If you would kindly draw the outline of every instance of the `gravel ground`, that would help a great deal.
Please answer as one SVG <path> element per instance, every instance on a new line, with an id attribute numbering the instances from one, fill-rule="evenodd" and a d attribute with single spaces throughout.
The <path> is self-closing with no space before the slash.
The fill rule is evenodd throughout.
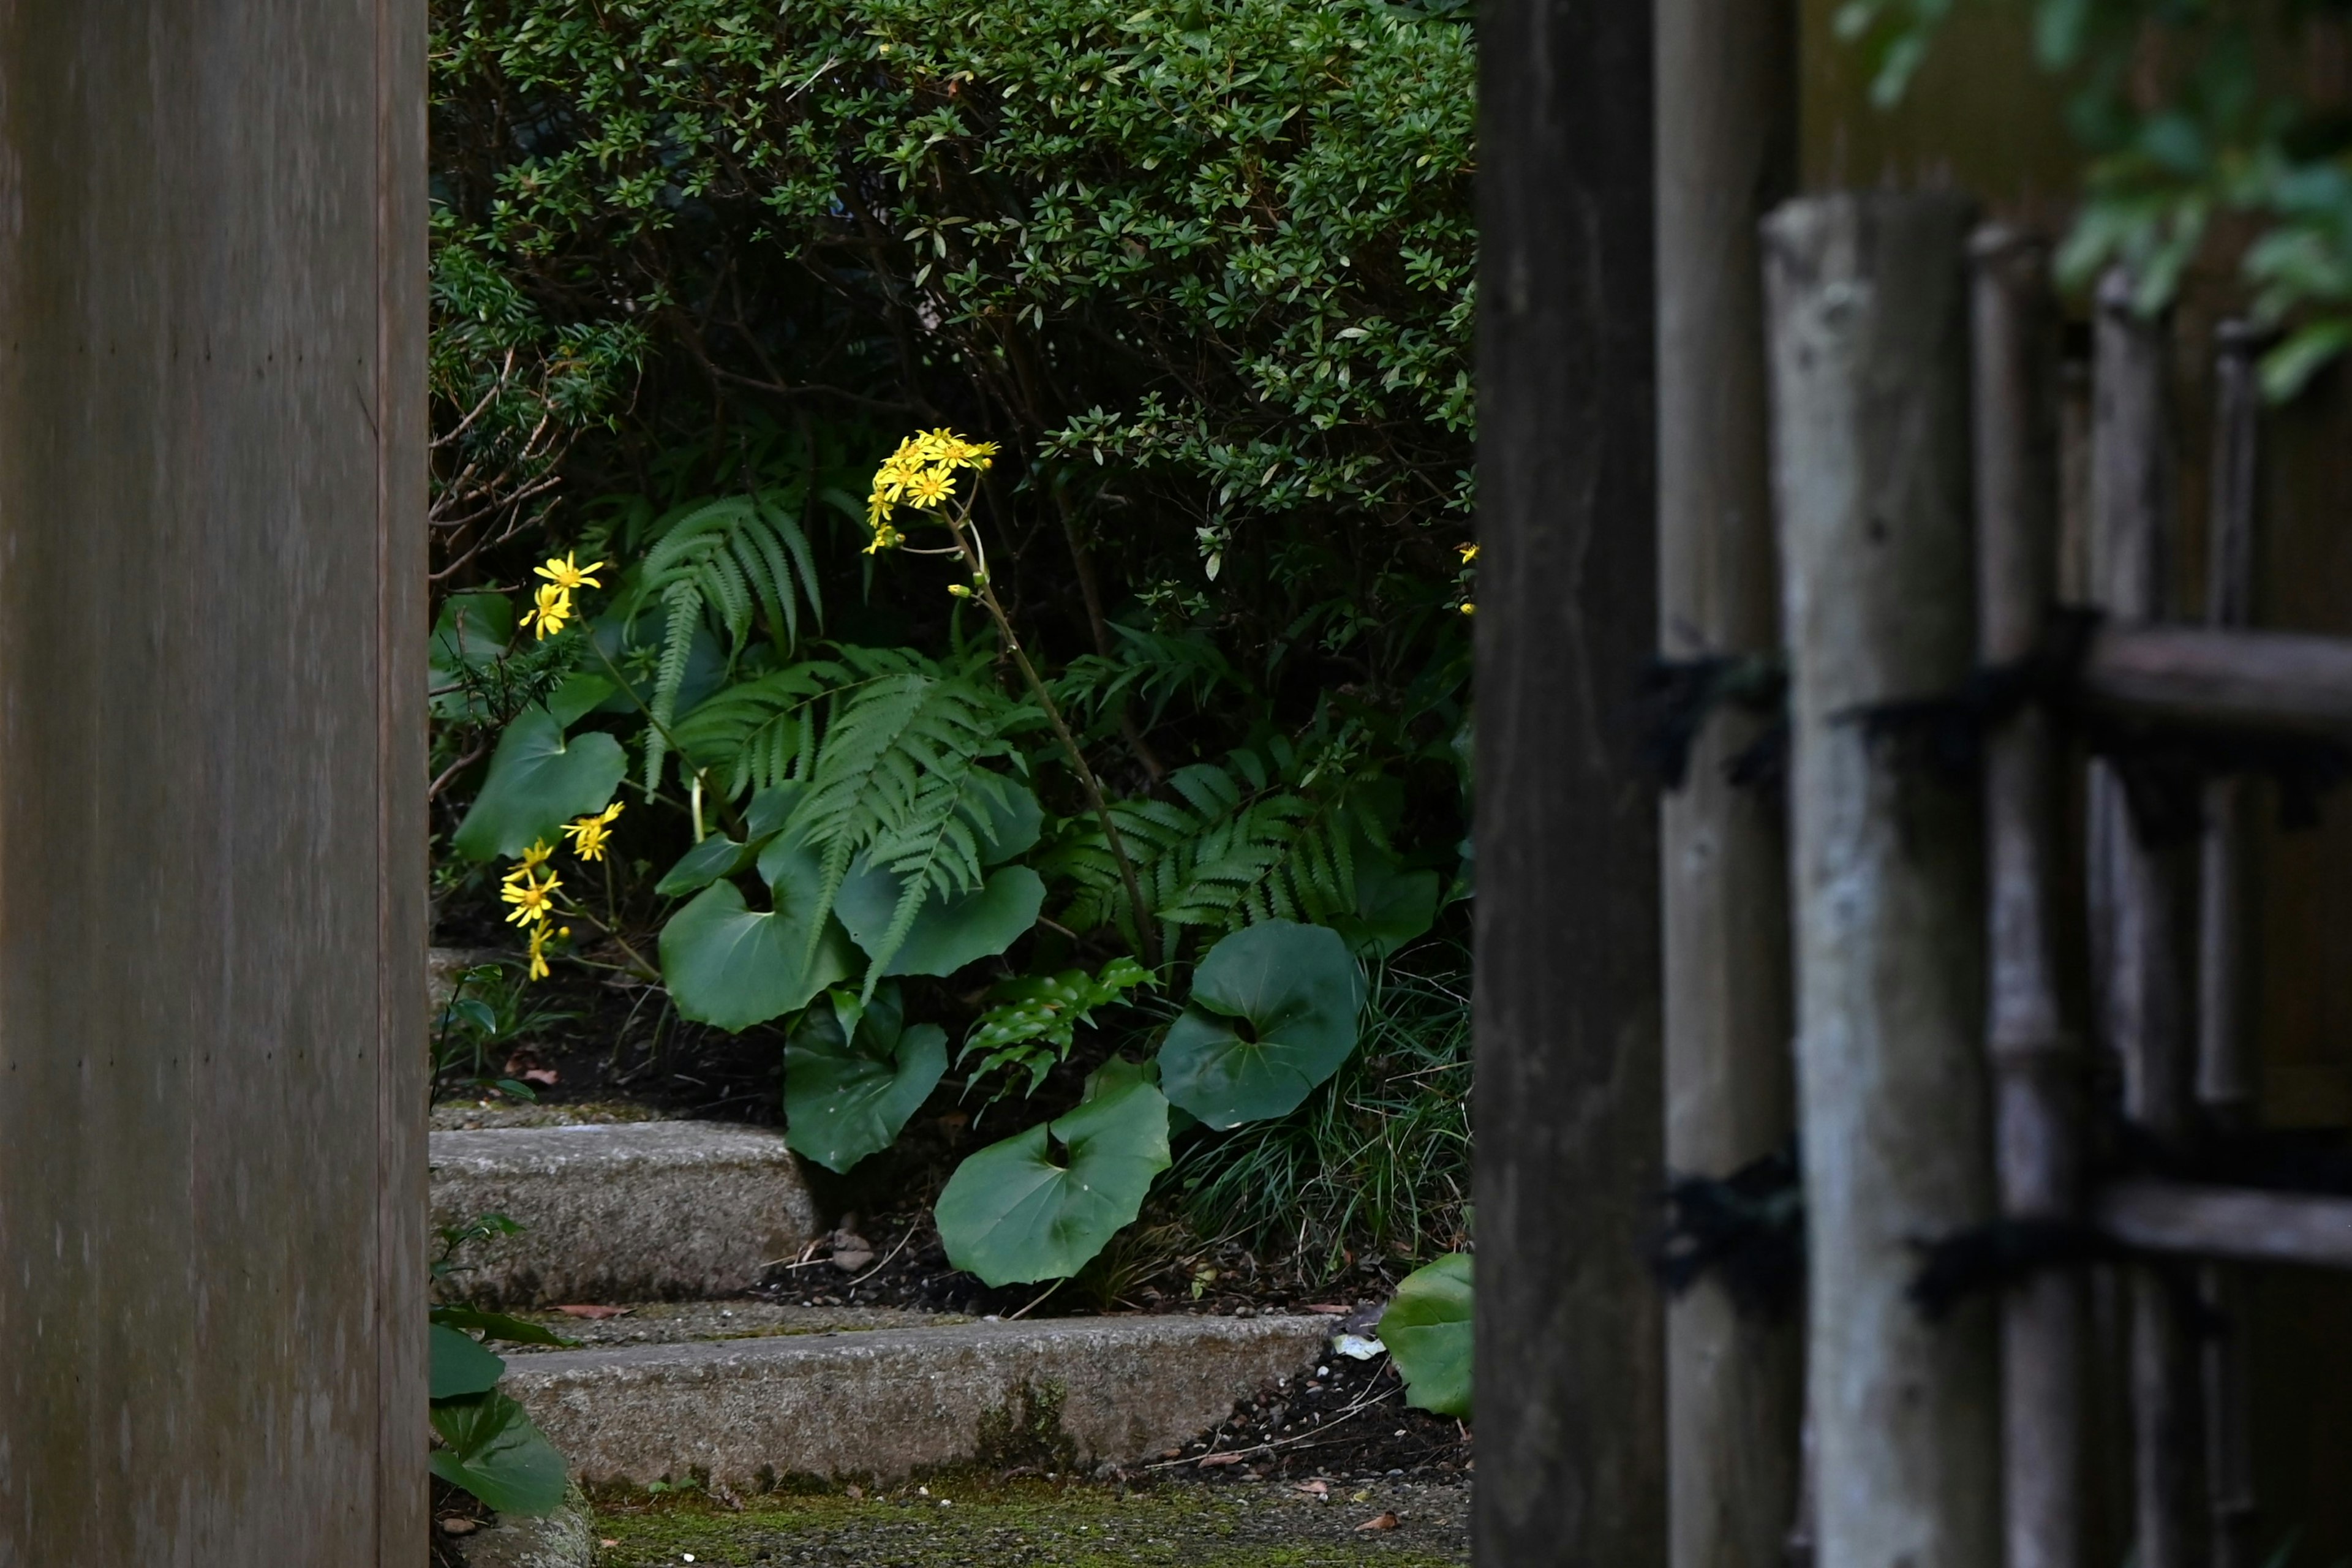
<path id="1" fill-rule="evenodd" d="M 1378 1562 L 1386 1568 L 1427 1568 L 1469 1562 L 1468 1486 L 1386 1479 L 1359 1487 L 1267 1484 L 1213 1488 L 1186 1482 L 1119 1487 L 1035 1481 L 1006 1486 L 937 1480 L 875 1495 L 757 1500 L 736 1511 L 700 1497 L 608 1500 L 599 1504 L 600 1568 L 644 1568 L 682 1563 L 782 1568 L 1106 1568 L 1127 1564 L 1192 1568 L 1310 1568 Z"/>

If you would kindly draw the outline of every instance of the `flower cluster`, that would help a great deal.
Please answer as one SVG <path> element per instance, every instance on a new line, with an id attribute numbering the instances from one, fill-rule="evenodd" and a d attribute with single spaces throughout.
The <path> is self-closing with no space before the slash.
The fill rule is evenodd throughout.
<path id="1" fill-rule="evenodd" d="M 589 574 L 605 564 L 601 560 L 583 566 L 575 563 L 575 552 L 567 552 L 563 557 L 550 557 L 544 564 L 534 569 L 535 574 L 547 580 L 536 589 L 532 608 L 524 615 L 524 625 L 534 627 L 538 640 L 561 631 L 575 614 L 571 595 L 583 587 L 602 587 L 601 582 Z"/>
<path id="2" fill-rule="evenodd" d="M 890 521 L 899 506 L 925 511 L 938 511 L 953 499 L 957 473 L 961 469 L 985 470 L 999 449 L 995 443 L 968 441 L 944 427 L 908 437 L 877 470 L 868 504 L 868 521 L 874 536 L 866 552 L 874 554 L 902 542 L 904 536 Z"/>
<path id="3" fill-rule="evenodd" d="M 562 886 L 558 873 L 548 865 L 555 849 L 542 839 L 527 848 L 502 879 L 501 900 L 511 907 L 506 920 L 530 931 L 530 980 L 544 979 L 550 973 L 545 955 L 550 937 L 569 937 L 570 927 L 553 928 L 551 921 L 557 911 L 556 895 Z M 616 800 L 601 813 L 580 816 L 562 829 L 572 838 L 573 853 L 583 861 L 601 861 L 608 847 L 610 827 L 625 807 Z"/>
<path id="4" fill-rule="evenodd" d="M 1461 614 L 1465 616 L 1475 616 L 1475 603 L 1470 598 L 1475 574 L 1475 566 L 1480 552 L 1478 544 L 1469 543 L 1455 547 L 1463 563 L 1457 574 L 1457 583 L 1461 595 L 1456 606 Z"/>

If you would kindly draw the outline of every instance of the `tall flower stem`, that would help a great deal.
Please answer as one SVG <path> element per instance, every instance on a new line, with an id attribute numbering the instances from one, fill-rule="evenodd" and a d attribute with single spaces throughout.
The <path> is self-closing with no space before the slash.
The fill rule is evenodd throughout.
<path id="1" fill-rule="evenodd" d="M 1098 779 L 1085 756 L 1058 706 L 1035 668 L 994 590 L 967 505 L 960 515 L 942 516 L 971 574 L 972 591 L 994 621 L 1005 646 L 1045 712 L 1106 836 L 1107 842 L 1118 868 L 1148 966 L 1156 972 L 1163 962 L 1160 937 L 1142 892 L 1141 886 Z"/>

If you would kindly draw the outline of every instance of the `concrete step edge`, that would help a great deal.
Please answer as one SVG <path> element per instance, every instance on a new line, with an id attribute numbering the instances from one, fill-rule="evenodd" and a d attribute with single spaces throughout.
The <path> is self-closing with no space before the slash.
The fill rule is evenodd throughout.
<path id="1" fill-rule="evenodd" d="M 1218 1424 L 1236 1399 L 1309 1370 L 1325 1346 L 1331 1322 L 1319 1317 L 1168 1317 L 1050 1320 L 627 1346 L 515 1356 L 503 1387 L 528 1408 L 583 1479 L 638 1484 L 699 1474 L 738 1489 L 765 1487 L 788 1475 L 886 1480 L 983 1458 L 983 1449 L 1024 1444 L 1043 1453 L 1063 1440 L 1080 1465 L 1145 1460 Z"/>

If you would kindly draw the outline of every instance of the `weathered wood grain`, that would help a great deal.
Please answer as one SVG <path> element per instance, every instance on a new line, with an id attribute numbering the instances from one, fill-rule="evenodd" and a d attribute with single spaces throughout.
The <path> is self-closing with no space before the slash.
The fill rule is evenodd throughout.
<path id="1" fill-rule="evenodd" d="M 1979 1302 L 1931 1324 L 1907 1297 L 1920 1240 L 1985 1224 L 1996 1210 L 1984 1040 L 1985 948 L 1981 826 L 1976 795 L 1875 754 L 1853 709 L 1947 689 L 1969 673 L 1976 655 L 1969 492 L 1968 206 L 1949 196 L 1832 196 L 1785 205 L 1768 225 L 1775 476 L 1791 686 L 1792 902 L 1798 940 L 1799 1075 L 1811 1265 L 1808 1378 L 1819 1458 L 1817 1548 L 1821 1563 L 1992 1568 L 2001 1558 L 1997 1351 L 1990 1304 Z"/>
<path id="2" fill-rule="evenodd" d="M 1477 896 L 1477 1406 L 1481 1449 L 1475 1541 L 1482 1563 L 1657 1568 L 1665 1554 L 1663 1308 L 1642 1258 L 1663 1184 L 1656 802 L 1628 709 L 1655 639 L 1651 7 L 1646 0 L 1494 0 L 1480 16 L 1480 338 Z"/>
<path id="3" fill-rule="evenodd" d="M 0 1564 L 416 1566 L 425 1556 L 422 1174 L 424 5 L 415 0 L 128 0 L 113 5 L 0 4 Z"/>

